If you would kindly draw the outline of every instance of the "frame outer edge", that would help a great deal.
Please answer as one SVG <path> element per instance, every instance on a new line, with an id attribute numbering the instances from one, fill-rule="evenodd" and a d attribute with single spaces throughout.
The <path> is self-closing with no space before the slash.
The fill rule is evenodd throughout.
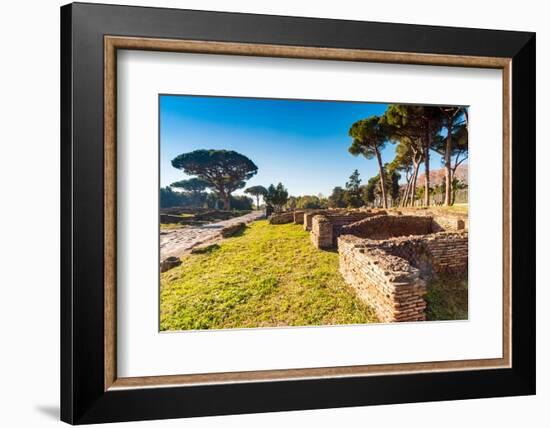
<path id="1" fill-rule="evenodd" d="M 97 66 L 99 35 L 140 33 L 139 22 L 169 39 L 175 30 L 177 37 L 207 33 L 206 39 L 232 41 L 244 34 L 242 42 L 258 40 L 276 40 L 282 38 L 267 28 L 265 33 L 252 33 L 255 15 L 223 13 L 223 22 L 233 19 L 246 25 L 239 30 L 196 29 L 200 23 L 210 17 L 219 23 L 221 13 L 87 4 L 83 3 L 61 7 L 61 187 L 62 191 L 61 212 L 61 416 L 63 421 L 71 423 L 108 422 L 222 414 L 229 414 L 426 401 L 533 394 L 535 390 L 535 359 L 534 312 L 528 312 L 534 309 L 534 260 L 520 263 L 526 271 L 520 276 L 516 266 L 514 283 L 526 288 L 513 293 L 520 296 L 521 304 L 514 300 L 514 368 L 481 375 L 476 372 L 429 374 L 423 379 L 432 379 L 434 386 L 411 397 L 410 388 L 419 383 L 420 376 L 412 374 L 380 383 L 375 376 L 369 383 L 369 387 L 360 379 L 297 381 L 289 388 L 280 382 L 208 387 L 148 389 L 134 391 L 99 391 L 104 384 L 104 373 L 97 372 L 103 367 L 92 353 L 103 354 L 106 343 L 96 347 L 97 330 L 103 327 L 103 312 L 100 319 L 88 311 L 99 305 L 95 297 L 81 287 L 81 265 L 73 263 L 73 257 L 89 254 L 75 238 L 80 226 L 73 225 L 78 206 L 82 199 L 79 192 L 89 190 L 73 174 L 81 178 L 77 163 L 83 161 L 80 152 L 90 140 L 82 131 L 86 128 L 96 140 L 95 128 L 82 125 L 82 107 L 77 102 L 90 101 L 89 122 L 102 123 L 96 115 L 98 99 L 91 91 L 100 91 L 95 70 L 87 71 L 82 66 L 87 63 Z M 533 33 L 486 31 L 491 49 L 479 48 L 477 44 L 451 46 L 428 42 L 424 49 L 436 53 L 443 50 L 459 51 L 465 50 L 499 52 L 496 56 L 504 57 L 513 52 L 513 95 L 512 102 L 514 133 L 521 127 L 521 137 L 528 145 L 535 142 L 534 129 L 524 129 L 534 124 L 535 100 L 535 54 Z M 522 189 L 523 184 L 534 185 L 534 167 L 527 162 L 534 159 L 534 153 L 522 153 L 520 149 L 512 145 L 512 161 L 522 165 L 521 173 L 526 173 L 524 180 L 513 187 L 526 193 L 519 199 L 529 201 L 534 195 L 533 189 Z M 519 246 L 513 253 L 513 259 L 534 256 L 534 223 L 513 231 L 514 243 Z M 460 32 L 472 38 L 476 30 L 414 26 L 425 33 Z M 513 221 L 531 221 L 530 209 L 534 206 L 534 198 L 521 213 L 512 212 Z M 376 384 L 397 394 L 372 397 L 369 391 Z M 190 27 L 161 30 L 160 24 L 177 21 L 181 19 Z M 295 33 L 289 36 L 294 41 L 315 37 L 315 28 L 305 28 L 306 36 Z M 321 42 L 330 45 L 347 44 L 347 39 L 339 36 L 334 39 L 325 37 Z M 262 16 L 261 21 L 272 27 L 274 22 L 286 23 L 286 18 Z M 257 400 L 259 390 L 274 398 L 272 403 Z M 299 23 L 308 23 L 314 19 L 292 17 L 291 29 Z M 478 390 L 466 392 L 467 385 L 481 380 Z M 206 396 L 223 399 L 214 405 L 205 401 Z M 150 25 L 141 19 L 149 13 L 156 23 Z M 402 32 L 410 32 L 407 25 L 392 24 Z M 90 338 L 94 340 L 89 350 L 81 345 Z M 86 306 L 81 293 L 93 298 Z M 456 388 L 436 390 L 451 382 Z M 529 92 L 518 98 L 515 92 L 522 90 Z M 533 117 L 527 118 L 520 110 L 526 109 Z M 78 115 L 73 126 L 73 112 L 76 106 Z M 79 52 L 78 57 L 72 55 L 81 47 L 90 48 Z M 328 25 L 336 20 L 316 20 Z M 517 342 L 518 332 L 527 336 Z M 360 22 L 351 21 L 350 25 L 361 26 Z M 252 400 L 243 405 L 242 397 Z M 91 318 L 83 328 L 86 315 Z M 376 27 L 380 23 L 363 23 Z M 344 23 L 331 25 L 331 30 Z M 81 74 L 74 75 L 75 67 Z M 96 239 L 92 248 L 95 252 Z"/>
<path id="2" fill-rule="evenodd" d="M 73 143 L 72 139 L 73 129 L 72 118 L 73 96 L 73 82 L 72 65 L 73 61 L 72 4 L 60 7 L 60 21 L 61 25 L 60 40 L 60 121 L 61 136 L 60 147 L 61 164 L 60 185 L 61 189 L 60 208 L 61 251 L 60 266 L 61 282 L 60 321 L 61 325 L 60 346 L 60 420 L 69 423 L 74 423 L 74 404 L 75 398 L 74 383 L 73 312 L 73 249 L 72 245 L 73 233 L 73 221 L 72 201 L 73 183 L 72 179 L 73 157 Z"/>
<path id="3" fill-rule="evenodd" d="M 513 317 L 512 323 L 513 335 L 513 371 L 519 377 L 520 387 L 524 394 L 536 394 L 536 388 L 536 195 L 535 191 L 536 185 L 536 35 L 532 32 L 530 37 L 519 52 L 512 59 L 512 109 L 515 113 L 512 117 L 511 133 L 512 137 L 512 169 L 515 173 L 512 185 L 512 206 L 517 206 L 512 211 L 512 237 L 514 244 L 512 251 L 513 265 L 512 269 Z"/>
<path id="4" fill-rule="evenodd" d="M 512 184 L 513 174 L 511 162 L 512 156 L 512 81 L 512 59 L 505 66 L 502 71 L 503 89 L 503 169 L 502 173 L 503 185 L 503 214 L 502 218 L 503 222 L 503 297 L 503 357 L 507 361 L 508 367 L 512 367 L 512 345 L 513 341 L 512 332 L 512 245 Z"/>

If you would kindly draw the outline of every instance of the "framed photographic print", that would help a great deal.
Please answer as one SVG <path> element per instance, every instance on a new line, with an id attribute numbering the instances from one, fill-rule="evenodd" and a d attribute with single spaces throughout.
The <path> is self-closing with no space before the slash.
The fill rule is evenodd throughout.
<path id="1" fill-rule="evenodd" d="M 75 3 L 61 8 L 62 247 L 61 354 L 62 420 L 75 424 L 535 394 L 535 35 L 531 33 Z"/>

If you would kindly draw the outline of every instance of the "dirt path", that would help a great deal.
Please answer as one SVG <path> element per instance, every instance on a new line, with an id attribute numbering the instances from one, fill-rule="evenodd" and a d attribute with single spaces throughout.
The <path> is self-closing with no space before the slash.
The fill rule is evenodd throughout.
<path id="1" fill-rule="evenodd" d="M 179 257 L 188 252 L 195 246 L 206 243 L 213 243 L 221 239 L 220 232 L 222 228 L 242 222 L 249 223 L 263 217 L 263 211 L 254 211 L 245 215 L 222 221 L 200 226 L 191 226 L 178 229 L 161 231 L 160 238 L 160 259 L 161 261 L 170 256 L 174 256 Z"/>

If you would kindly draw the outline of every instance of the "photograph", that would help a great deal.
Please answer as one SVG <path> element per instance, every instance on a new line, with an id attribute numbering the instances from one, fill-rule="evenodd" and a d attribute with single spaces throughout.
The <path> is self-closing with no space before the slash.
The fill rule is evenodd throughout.
<path id="1" fill-rule="evenodd" d="M 160 331 L 295 327 L 403 322 L 468 320 L 468 106 L 398 103 L 159 94 L 159 142 L 160 160 L 159 197 Z"/>

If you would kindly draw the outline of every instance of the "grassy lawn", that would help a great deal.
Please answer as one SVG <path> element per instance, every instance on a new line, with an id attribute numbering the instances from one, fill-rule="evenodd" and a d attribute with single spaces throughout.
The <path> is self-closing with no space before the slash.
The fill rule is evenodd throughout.
<path id="1" fill-rule="evenodd" d="M 439 210 L 445 212 L 453 212 L 465 214 L 468 214 L 468 204 L 457 204 L 450 206 L 446 206 L 430 207 L 430 209 L 435 210 Z"/>
<path id="2" fill-rule="evenodd" d="M 211 329 L 368 323 L 378 321 L 371 309 L 354 296 L 354 292 L 343 280 L 338 271 L 338 253 L 315 249 L 301 225 L 289 224 L 273 226 L 264 221 L 253 222 L 240 236 L 227 239 L 199 254 L 184 256 L 182 265 L 161 275 L 161 330 Z"/>
<path id="3" fill-rule="evenodd" d="M 162 223 L 160 225 L 160 229 L 163 230 L 169 230 L 180 229 L 185 226 L 182 225 L 177 223 L 170 223 L 166 224 Z"/>
<path id="4" fill-rule="evenodd" d="M 450 275 L 441 275 L 437 278 L 427 283 L 428 292 L 425 298 L 428 304 L 426 311 L 427 320 L 464 320 L 468 319 L 468 288 L 467 275 L 456 276 Z"/>
<path id="5" fill-rule="evenodd" d="M 410 207 L 406 209 L 427 210 L 444 213 L 453 213 L 468 214 L 468 204 L 457 204 L 450 206 L 432 206 L 426 207 L 427 206 Z M 398 210 L 401 208 L 395 207 L 390 209 Z"/>

